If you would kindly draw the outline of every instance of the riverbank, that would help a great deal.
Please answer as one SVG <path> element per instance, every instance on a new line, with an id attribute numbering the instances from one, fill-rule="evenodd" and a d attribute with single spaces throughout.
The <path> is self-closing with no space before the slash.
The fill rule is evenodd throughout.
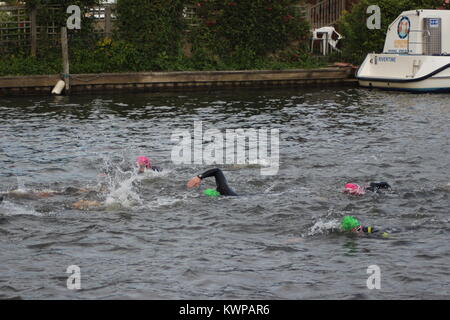
<path id="1" fill-rule="evenodd" d="M 267 70 L 221 71 L 168 72 L 109 73 L 91 74 L 70 74 L 70 93 L 80 93 L 114 91 L 153 91 L 186 90 L 217 88 L 244 87 L 299 86 L 306 86 L 328 84 L 356 84 L 355 73 L 355 68 L 347 67 L 332 67 L 313 69 Z M 0 77 L 0 96 L 15 95 L 50 95 L 53 87 L 61 79 L 61 75 L 14 76 Z"/>

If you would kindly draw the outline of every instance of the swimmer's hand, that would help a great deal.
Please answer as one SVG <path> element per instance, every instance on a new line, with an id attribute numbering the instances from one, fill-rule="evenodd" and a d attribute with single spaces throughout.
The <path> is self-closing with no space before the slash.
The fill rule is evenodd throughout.
<path id="1" fill-rule="evenodd" d="M 197 176 L 195 177 L 194 177 L 188 181 L 187 186 L 189 188 L 199 187 L 201 183 L 201 179 Z"/>

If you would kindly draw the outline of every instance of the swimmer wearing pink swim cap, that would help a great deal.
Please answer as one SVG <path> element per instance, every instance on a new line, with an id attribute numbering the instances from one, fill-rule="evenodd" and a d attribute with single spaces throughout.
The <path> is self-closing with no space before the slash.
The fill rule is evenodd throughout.
<path id="1" fill-rule="evenodd" d="M 142 173 L 146 171 L 146 169 L 150 169 L 154 171 L 162 171 L 162 169 L 161 168 L 156 166 L 152 166 L 150 161 L 148 157 L 144 156 L 140 156 L 136 158 L 136 164 L 138 168 L 138 173 Z"/>
<path id="2" fill-rule="evenodd" d="M 366 191 L 366 190 L 374 192 L 378 192 L 383 189 L 386 190 L 390 190 L 391 186 L 386 182 L 379 182 L 377 183 L 373 182 L 368 186 L 362 187 L 357 184 L 353 183 L 348 183 L 346 184 L 343 192 L 348 193 L 354 195 L 364 195 Z"/>
<path id="3" fill-rule="evenodd" d="M 357 184 L 351 183 L 347 183 L 345 186 L 344 192 L 347 193 L 355 195 L 361 195 L 365 194 L 365 192 L 364 187 L 362 187 Z"/>

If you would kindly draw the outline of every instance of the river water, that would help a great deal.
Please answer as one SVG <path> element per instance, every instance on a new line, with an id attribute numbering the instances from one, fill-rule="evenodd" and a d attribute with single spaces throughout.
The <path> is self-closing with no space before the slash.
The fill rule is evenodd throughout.
<path id="1" fill-rule="evenodd" d="M 33 299 L 448 299 L 450 295 L 450 216 L 450 107 L 448 94 L 435 95 L 374 91 L 346 87 L 255 90 L 247 89 L 208 92 L 77 95 L 69 97 L 26 97 L 0 98 L 0 192 L 5 194 L 0 210 L 0 298 Z M 187 190 L 186 181 L 213 166 L 204 164 L 175 164 L 170 156 L 175 144 L 171 137 L 175 129 L 193 130 L 195 121 L 202 121 L 204 128 L 229 129 L 279 129 L 279 170 L 275 176 L 262 175 L 259 165 L 220 165 L 233 189 L 242 196 L 211 198 L 202 195 L 202 189 L 214 187 L 214 180 L 206 178 L 199 189 Z M 344 234 L 337 229 L 343 215 L 353 215 L 366 224 L 390 231 L 389 238 Z M 393 189 L 387 193 L 350 196 L 341 192 L 347 182 L 363 184 L 387 180 Z M 164 171 L 137 175 L 132 168 L 134 159 L 145 154 Z M 74 265 L 80 267 L 81 290 L 69 290 L 67 268 Z M 367 283 L 376 284 L 369 267 L 379 266 L 380 289 L 369 289 Z M 97 200 L 101 205 L 76 209 L 71 205 L 78 200 Z"/>

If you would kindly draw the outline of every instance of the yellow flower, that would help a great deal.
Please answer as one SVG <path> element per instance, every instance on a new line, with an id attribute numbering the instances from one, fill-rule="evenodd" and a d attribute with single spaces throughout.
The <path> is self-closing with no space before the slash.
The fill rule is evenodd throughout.
<path id="1" fill-rule="evenodd" d="M 105 38 L 104 38 L 98 42 L 98 46 L 103 47 L 110 46 L 112 43 L 112 39 L 107 37 Z"/>

